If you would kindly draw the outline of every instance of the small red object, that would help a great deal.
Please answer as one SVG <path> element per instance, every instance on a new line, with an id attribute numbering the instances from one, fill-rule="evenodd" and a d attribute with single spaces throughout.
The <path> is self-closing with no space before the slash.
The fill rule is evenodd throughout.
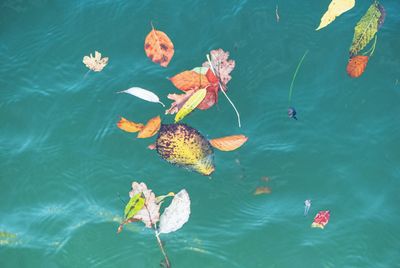
<path id="1" fill-rule="evenodd" d="M 311 226 L 311 227 L 315 228 L 319 228 L 324 229 L 325 225 L 329 222 L 330 216 L 330 211 L 328 210 L 326 211 L 319 211 L 315 217 L 313 222 Z"/>

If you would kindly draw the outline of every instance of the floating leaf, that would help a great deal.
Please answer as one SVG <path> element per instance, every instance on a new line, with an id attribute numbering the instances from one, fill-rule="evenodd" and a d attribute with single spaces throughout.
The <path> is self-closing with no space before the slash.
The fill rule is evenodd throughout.
<path id="1" fill-rule="evenodd" d="M 137 137 L 140 138 L 148 138 L 153 136 L 157 133 L 160 128 L 161 122 L 161 120 L 160 115 L 149 120 L 140 132 L 139 132 Z"/>
<path id="2" fill-rule="evenodd" d="M 229 54 L 229 52 L 225 52 L 224 50 L 220 49 L 216 50 L 213 50 L 210 52 L 211 56 L 211 63 L 216 73 L 223 86 L 227 86 L 226 85 L 231 79 L 231 78 L 230 74 L 235 67 L 235 61 L 233 60 L 228 60 Z M 204 62 L 202 66 L 204 67 L 211 68 L 210 64 L 208 61 Z"/>
<path id="3" fill-rule="evenodd" d="M 194 89 L 195 90 L 202 88 L 205 88 L 210 85 L 210 84 L 206 76 L 202 74 L 196 73 L 198 72 L 191 70 L 193 71 L 185 71 L 178 74 L 171 78 L 170 80 L 174 85 L 177 88 L 183 91 L 186 91 Z"/>
<path id="4" fill-rule="evenodd" d="M 355 0 L 332 0 L 328 7 L 328 9 L 322 17 L 321 20 L 320 24 L 316 30 L 319 30 L 325 27 L 335 20 L 335 18 L 339 16 L 345 12 L 353 8 L 355 4 Z"/>
<path id="5" fill-rule="evenodd" d="M 195 90 L 190 90 L 188 91 L 187 91 L 183 94 L 168 94 L 168 99 L 174 100 L 174 101 L 169 109 L 165 111 L 165 114 L 174 114 L 178 112 L 189 98 L 194 94 Z"/>
<path id="6" fill-rule="evenodd" d="M 386 16 L 386 11 L 382 5 L 380 4 L 378 4 L 378 8 L 381 14 L 381 15 L 378 21 L 378 31 L 381 28 L 385 20 Z"/>
<path id="7" fill-rule="evenodd" d="M 164 107 L 166 106 L 162 103 L 157 95 L 150 91 L 139 87 L 133 87 L 126 90 L 118 92 L 119 93 L 125 93 L 130 94 L 139 98 L 145 100 L 149 102 L 159 103 Z"/>
<path id="8" fill-rule="evenodd" d="M 149 145 L 146 147 L 150 150 L 155 150 L 156 149 L 156 145 L 154 143 Z"/>
<path id="9" fill-rule="evenodd" d="M 177 193 L 174 197 L 170 205 L 165 209 L 164 213 L 160 216 L 159 233 L 167 233 L 174 232 L 179 229 L 188 221 L 190 214 L 190 199 L 187 191 L 184 189 Z"/>
<path id="10" fill-rule="evenodd" d="M 145 39 L 144 49 L 147 56 L 149 58 L 155 63 L 159 64 L 163 67 L 167 67 L 172 58 L 174 54 L 174 46 L 172 42 L 168 36 L 164 32 L 156 30 L 152 25 L 152 29 Z"/>
<path id="11" fill-rule="evenodd" d="M 148 228 L 152 228 L 153 225 L 159 221 L 160 214 L 159 212 L 160 208 L 160 204 L 157 203 L 155 195 L 152 190 L 148 189 L 145 183 L 141 182 L 142 183 L 134 182 L 132 184 L 132 189 L 129 194 L 131 198 L 138 194 L 142 193 L 145 201 L 143 208 L 134 215 L 133 218 L 134 219 L 142 221 L 146 226 Z"/>
<path id="12" fill-rule="evenodd" d="M 347 66 L 347 71 L 348 75 L 354 78 L 361 76 L 365 69 L 367 65 L 369 58 L 368 56 L 359 55 L 351 58 L 350 59 Z"/>
<path id="13" fill-rule="evenodd" d="M 179 122 L 181 120 L 190 113 L 202 102 L 206 95 L 207 91 L 206 89 L 201 89 L 197 91 L 184 103 L 184 104 L 180 110 L 178 112 L 175 117 L 175 123 Z"/>
<path id="14" fill-rule="evenodd" d="M 140 131 L 143 129 L 144 125 L 140 123 L 136 123 L 128 120 L 122 117 L 121 117 L 120 121 L 117 124 L 118 128 L 119 128 L 127 132 L 132 132 L 132 133 Z"/>
<path id="15" fill-rule="evenodd" d="M 204 67 L 196 67 L 191 70 L 197 73 L 202 75 L 206 75 L 206 74 L 209 69 L 210 68 Z"/>
<path id="16" fill-rule="evenodd" d="M 373 39 L 378 30 L 379 22 L 382 16 L 382 14 L 379 8 L 379 4 L 375 1 L 369 8 L 364 16 L 360 20 L 357 24 L 354 30 L 354 35 L 351 47 L 350 48 L 350 55 L 351 57 L 355 55 L 360 51 L 366 47 L 369 42 Z"/>
<path id="17" fill-rule="evenodd" d="M 141 193 L 137 193 L 131 198 L 125 208 L 124 213 L 124 217 L 125 219 L 129 219 L 133 217 L 135 215 L 143 208 L 145 201 L 143 197 L 141 197 Z"/>
<path id="18" fill-rule="evenodd" d="M 203 175 L 209 175 L 214 171 L 213 150 L 208 141 L 195 129 L 184 124 L 177 123 L 179 124 L 162 125 L 159 132 L 156 142 L 157 153 L 165 160 L 170 163 L 195 171 Z"/>
<path id="19" fill-rule="evenodd" d="M 101 58 L 101 53 L 97 51 L 95 51 L 95 55 L 94 58 L 92 54 L 89 55 L 91 56 L 84 56 L 83 61 L 83 62 L 86 66 L 86 67 L 95 72 L 99 72 L 107 65 L 108 61 L 108 57 Z"/>
<path id="20" fill-rule="evenodd" d="M 211 140 L 209 141 L 212 146 L 222 151 L 232 151 L 242 146 L 248 139 L 246 136 L 242 135 L 231 135 L 233 136 L 228 136 Z"/>
<path id="21" fill-rule="evenodd" d="M 324 229 L 324 228 L 329 221 L 330 217 L 330 212 L 329 210 L 327 211 L 319 211 L 315 217 L 313 222 L 311 226 L 311 227 L 315 228 L 319 228 Z"/>
<path id="22" fill-rule="evenodd" d="M 268 187 L 257 187 L 254 193 L 254 195 L 269 194 L 272 192 L 270 188 Z"/>

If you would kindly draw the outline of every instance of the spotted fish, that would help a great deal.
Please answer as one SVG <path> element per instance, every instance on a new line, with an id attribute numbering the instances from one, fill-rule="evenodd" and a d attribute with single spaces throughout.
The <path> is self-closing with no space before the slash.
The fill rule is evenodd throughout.
<path id="1" fill-rule="evenodd" d="M 214 170 L 213 150 L 207 139 L 200 134 L 197 130 L 182 123 L 162 125 L 161 126 L 156 142 L 156 148 L 157 152 L 163 159 L 172 164 L 192 170 L 206 176 L 210 175 Z"/>

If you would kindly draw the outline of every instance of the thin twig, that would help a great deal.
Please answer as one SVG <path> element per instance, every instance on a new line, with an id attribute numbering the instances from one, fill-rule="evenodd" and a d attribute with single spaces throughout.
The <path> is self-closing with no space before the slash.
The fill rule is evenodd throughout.
<path id="1" fill-rule="evenodd" d="M 299 63 L 293 76 L 290 87 L 288 101 L 289 99 L 289 107 L 291 103 L 291 101 L 292 94 L 294 82 L 300 67 L 301 66 L 304 59 L 308 53 L 308 49 L 304 54 Z"/>
<path id="2" fill-rule="evenodd" d="M 276 10 L 275 11 L 276 15 L 276 19 L 279 24 L 280 17 L 278 13 L 278 5 L 276 5 Z"/>
<path id="3" fill-rule="evenodd" d="M 214 75 L 218 77 L 218 83 L 221 90 L 221 91 L 230 103 L 235 111 L 238 119 L 238 124 L 240 129 L 241 126 L 240 115 L 238 111 L 233 103 L 225 92 L 224 89 L 219 80 L 219 78 L 216 73 L 211 62 L 209 54 L 206 55 L 208 61 L 210 65 L 211 71 L 212 71 Z"/>

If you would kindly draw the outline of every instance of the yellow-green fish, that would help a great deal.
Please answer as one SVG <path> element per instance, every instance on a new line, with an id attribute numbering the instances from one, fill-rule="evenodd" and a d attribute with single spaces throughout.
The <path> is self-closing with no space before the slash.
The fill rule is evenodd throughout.
<path id="1" fill-rule="evenodd" d="M 204 137 L 195 129 L 186 125 L 187 124 L 176 123 L 178 124 L 161 125 L 156 142 L 156 148 L 157 152 L 162 158 L 168 162 L 197 172 L 203 175 L 209 176 L 214 171 L 213 150 L 208 140 Z"/>

